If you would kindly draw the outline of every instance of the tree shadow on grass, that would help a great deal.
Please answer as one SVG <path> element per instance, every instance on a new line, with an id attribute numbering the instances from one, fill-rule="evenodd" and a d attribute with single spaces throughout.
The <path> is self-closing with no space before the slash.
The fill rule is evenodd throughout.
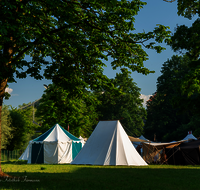
<path id="1" fill-rule="evenodd" d="M 44 172 L 8 172 L 8 174 L 16 178 L 9 179 L 5 178 L 0 180 L 0 189 L 32 189 L 55 190 L 53 189 L 60 190 L 64 189 L 71 190 L 96 190 L 94 189 L 100 190 L 109 189 L 113 190 L 132 189 L 136 190 L 140 189 L 155 190 L 168 190 L 168 189 L 172 190 L 199 189 L 200 169 L 163 168 L 139 167 L 126 167 L 122 168 L 113 166 L 114 167 L 103 167 L 77 166 L 72 172 L 68 172 L 54 173 L 49 171 L 45 173 L 45 165 L 41 165 L 41 171 L 44 167 Z"/>
<path id="2" fill-rule="evenodd" d="M 9 161 L 1 161 L 1 163 L 5 165 L 6 164 L 13 164 L 18 165 L 27 164 L 27 160 L 11 160 Z"/>

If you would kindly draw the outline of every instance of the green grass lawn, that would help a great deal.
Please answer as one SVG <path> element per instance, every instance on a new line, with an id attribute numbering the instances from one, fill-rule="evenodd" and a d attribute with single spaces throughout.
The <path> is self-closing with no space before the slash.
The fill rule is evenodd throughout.
<path id="1" fill-rule="evenodd" d="M 25 162 L 18 162 L 2 162 L 2 168 L 5 173 L 17 177 L 12 179 L 0 179 L 0 189 L 40 189 L 49 190 L 54 189 L 59 190 L 63 189 L 70 190 L 90 190 L 97 189 L 102 190 L 106 189 L 110 190 L 117 189 L 122 190 L 126 189 L 143 190 L 179 190 L 200 189 L 199 180 L 200 182 L 200 166 L 180 166 L 158 165 L 153 165 L 137 167 L 129 166 L 97 166 L 75 165 L 65 165 L 25 164 Z"/>

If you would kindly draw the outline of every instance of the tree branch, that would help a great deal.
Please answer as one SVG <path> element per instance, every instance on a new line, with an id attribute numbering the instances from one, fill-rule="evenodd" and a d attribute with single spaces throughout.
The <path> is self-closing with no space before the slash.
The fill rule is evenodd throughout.
<path id="1" fill-rule="evenodd" d="M 177 1 L 175 0 L 163 0 L 163 1 L 172 3 L 173 2 Z"/>

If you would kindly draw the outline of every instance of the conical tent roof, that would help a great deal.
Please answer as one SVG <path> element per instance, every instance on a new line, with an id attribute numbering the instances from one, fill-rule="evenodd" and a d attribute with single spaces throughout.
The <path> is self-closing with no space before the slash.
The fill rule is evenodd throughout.
<path id="1" fill-rule="evenodd" d="M 33 140 L 33 142 L 50 141 L 57 141 L 66 142 L 71 140 L 76 141 L 81 141 L 79 140 L 81 139 L 77 138 L 63 128 L 58 124 L 55 125 L 50 129 L 46 132 L 37 138 Z"/>
<path id="2" fill-rule="evenodd" d="M 147 165 L 147 164 L 138 153 L 135 149 L 128 137 L 126 133 L 118 120 L 114 120 L 116 121 L 100 121 L 84 146 L 77 156 L 71 163 L 72 164 L 79 164 L 100 165 Z"/>
<path id="3" fill-rule="evenodd" d="M 142 135 L 138 138 L 143 140 L 150 141 L 147 139 Z"/>
<path id="4" fill-rule="evenodd" d="M 191 131 L 188 132 L 188 133 L 188 135 L 182 140 L 197 140 L 196 136 L 195 138 Z"/>

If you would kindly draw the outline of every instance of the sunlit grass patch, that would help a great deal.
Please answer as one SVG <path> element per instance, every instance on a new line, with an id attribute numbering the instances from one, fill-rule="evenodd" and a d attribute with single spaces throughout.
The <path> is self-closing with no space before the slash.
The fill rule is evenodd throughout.
<path id="1" fill-rule="evenodd" d="M 74 189 L 97 189 L 101 190 L 108 189 L 142 189 L 155 190 L 159 189 L 166 190 L 170 189 L 174 190 L 191 189 L 199 189 L 200 166 L 182 166 L 160 165 L 151 165 L 138 167 L 130 166 L 98 166 L 78 165 L 62 164 L 58 165 L 36 164 L 29 164 L 17 162 L 2 162 L 2 168 L 4 172 L 16 177 L 20 177 L 21 181 L 26 178 L 25 182 L 20 181 L 18 182 L 10 182 L 0 181 L 0 189 L 46 189 L 54 189 L 58 190 L 63 189 Z"/>

